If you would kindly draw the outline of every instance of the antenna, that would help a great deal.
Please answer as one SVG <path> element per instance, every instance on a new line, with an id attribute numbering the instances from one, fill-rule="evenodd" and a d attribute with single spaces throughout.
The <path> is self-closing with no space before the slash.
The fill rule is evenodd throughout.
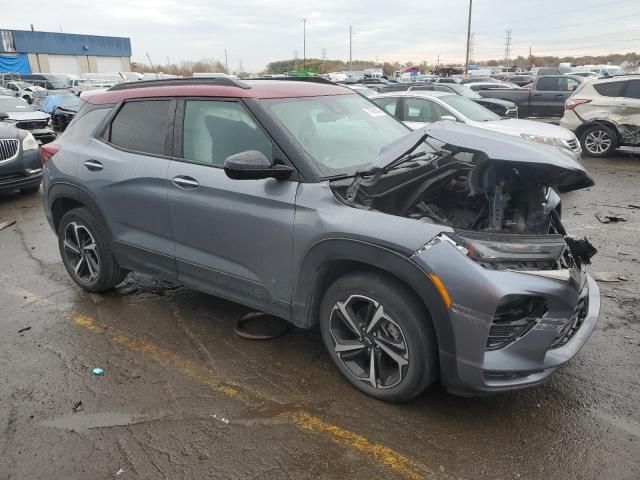
<path id="1" fill-rule="evenodd" d="M 349 70 L 351 73 L 352 69 L 352 40 L 353 30 L 353 26 L 349 26 Z"/>

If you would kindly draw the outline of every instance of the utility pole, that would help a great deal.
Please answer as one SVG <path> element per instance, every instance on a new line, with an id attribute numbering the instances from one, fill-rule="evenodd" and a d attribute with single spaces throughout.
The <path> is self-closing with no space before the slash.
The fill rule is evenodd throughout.
<path id="1" fill-rule="evenodd" d="M 465 76 L 469 75 L 468 74 L 469 57 L 471 29 L 472 7 L 472 0 L 469 0 L 468 26 L 467 35 L 466 55 L 465 66 Z"/>
<path id="2" fill-rule="evenodd" d="M 437 57 L 437 65 L 439 68 L 440 60 L 440 54 L 438 54 Z"/>
<path id="3" fill-rule="evenodd" d="M 352 42 L 353 26 L 349 26 L 349 72 L 353 71 L 352 70 Z"/>
<path id="4" fill-rule="evenodd" d="M 471 33 L 470 35 L 470 39 L 469 44 L 470 42 L 469 51 L 469 60 L 471 63 L 474 59 L 474 41 L 475 33 Z"/>
<path id="5" fill-rule="evenodd" d="M 302 18 L 301 20 L 303 24 L 303 70 L 307 71 L 306 70 L 306 24 L 307 20 L 306 18 Z"/>
<path id="6" fill-rule="evenodd" d="M 153 64 L 149 55 L 148 52 L 145 52 L 150 64 L 153 71 L 156 76 L 157 79 L 158 77 L 158 75 Z"/>
<path id="7" fill-rule="evenodd" d="M 322 48 L 323 69 L 323 74 L 326 74 L 326 62 L 327 50 L 326 48 Z"/>
<path id="8" fill-rule="evenodd" d="M 225 58 L 225 68 L 227 75 L 229 71 L 228 68 L 228 53 L 227 49 L 224 50 Z"/>
<path id="9" fill-rule="evenodd" d="M 511 51 L 511 36 L 512 32 L 511 28 L 506 30 L 505 47 L 505 60 L 509 60 Z"/>

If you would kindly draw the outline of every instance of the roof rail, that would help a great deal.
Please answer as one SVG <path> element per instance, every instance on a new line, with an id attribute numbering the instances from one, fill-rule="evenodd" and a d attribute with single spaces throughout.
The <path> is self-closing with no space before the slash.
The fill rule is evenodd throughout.
<path id="1" fill-rule="evenodd" d="M 306 82 L 328 84 L 335 85 L 337 84 L 332 81 L 319 76 L 295 77 L 284 76 L 286 77 L 264 77 L 252 78 L 249 80 L 270 80 L 293 81 L 299 81 Z"/>
<path id="2" fill-rule="evenodd" d="M 128 89 L 162 86 L 204 85 L 235 87 L 245 89 L 252 88 L 246 83 L 236 79 L 228 77 L 189 77 L 187 78 L 157 79 L 125 82 L 119 83 L 111 87 L 108 91 L 116 91 Z"/>

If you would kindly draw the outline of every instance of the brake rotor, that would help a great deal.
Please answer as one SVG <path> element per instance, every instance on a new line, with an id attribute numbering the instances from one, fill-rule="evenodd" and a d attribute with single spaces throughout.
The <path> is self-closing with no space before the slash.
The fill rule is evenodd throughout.
<path id="1" fill-rule="evenodd" d="M 283 336 L 291 330 L 292 326 L 290 323 L 276 316 L 259 312 L 252 312 L 238 319 L 235 324 L 234 329 L 234 333 L 239 337 L 248 340 L 271 340 Z"/>

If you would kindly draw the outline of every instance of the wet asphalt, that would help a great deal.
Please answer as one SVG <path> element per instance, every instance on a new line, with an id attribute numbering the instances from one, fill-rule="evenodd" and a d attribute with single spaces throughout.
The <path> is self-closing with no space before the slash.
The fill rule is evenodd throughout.
<path id="1" fill-rule="evenodd" d="M 40 195 L 0 194 L 0 223 L 15 219 L 17 224 L 0 231 L 0 479 L 194 479 L 199 478 L 232 479 L 640 479 L 640 210 L 640 176 L 640 156 L 622 155 L 606 160 L 585 159 L 585 164 L 598 184 L 593 188 L 564 195 L 564 223 L 573 235 L 586 235 L 599 250 L 590 269 L 609 282 L 600 282 L 603 303 L 598 327 L 583 350 L 541 387 L 475 399 L 451 396 L 437 385 L 407 404 L 394 405 L 378 402 L 357 392 L 343 380 L 325 352 L 318 332 L 294 330 L 280 339 L 262 342 L 245 341 L 233 335 L 234 320 L 249 312 L 248 308 L 135 273 L 113 292 L 97 295 L 84 292 L 73 284 L 60 262 L 56 239 L 43 216 Z M 595 213 L 626 219 L 602 224 Z M 90 375 L 93 367 L 105 369 L 102 378 Z"/>

